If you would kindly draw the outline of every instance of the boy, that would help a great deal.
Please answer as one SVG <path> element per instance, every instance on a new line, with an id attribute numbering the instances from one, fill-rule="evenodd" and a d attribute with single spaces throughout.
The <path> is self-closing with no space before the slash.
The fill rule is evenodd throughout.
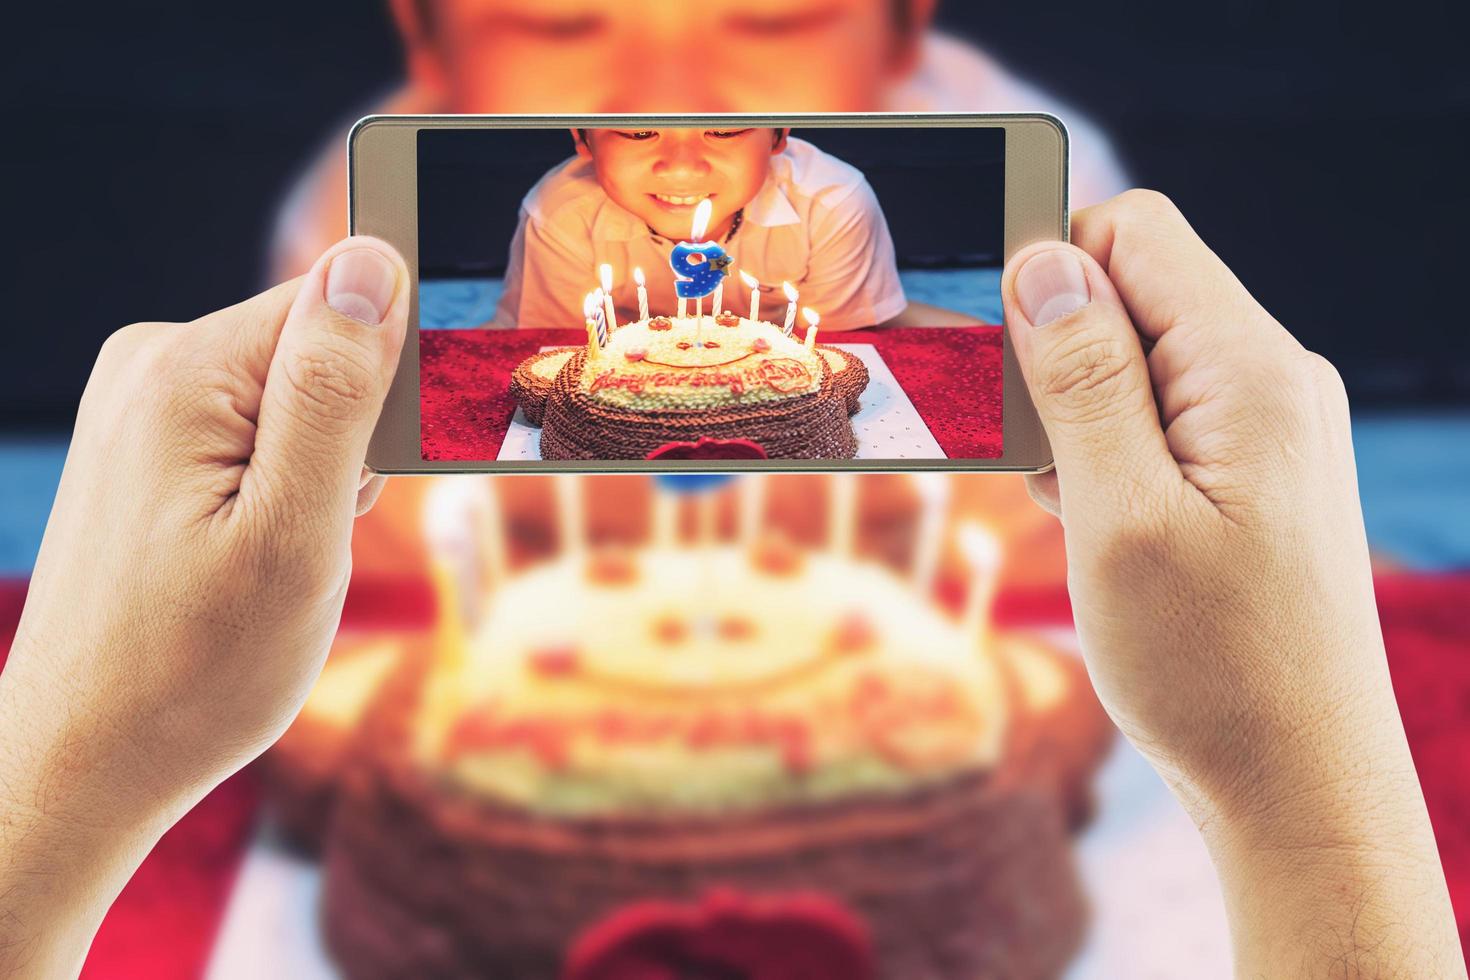
<path id="1" fill-rule="evenodd" d="M 908 305 L 899 281 L 893 244 L 878 201 L 860 171 L 780 129 L 574 130 L 576 156 L 552 170 L 525 196 L 511 250 L 505 289 L 495 320 L 497 327 L 566 327 L 581 324 L 583 296 L 597 284 L 599 267 L 606 262 L 615 270 L 614 299 L 620 323 L 636 318 L 638 304 L 632 269 L 644 270 L 651 313 L 673 313 L 676 302 L 669 252 L 677 242 L 690 240 L 693 215 L 701 201 L 709 200 L 713 213 L 702 241 L 720 241 L 734 261 L 725 285 L 723 308 L 747 313 L 750 294 L 736 270 L 752 275 L 762 283 L 764 318 L 781 322 L 787 303 L 780 284 L 788 281 L 800 291 L 800 304 L 820 312 L 825 332 L 885 323 L 902 314 Z M 712 298 L 703 303 L 712 313 Z"/>
<path id="2" fill-rule="evenodd" d="M 389 0 L 404 47 L 407 79 L 401 88 L 354 113 L 492 113 L 896 111 L 1052 111 L 1066 120 L 1072 135 L 1071 200 L 1075 207 L 1095 203 L 1128 186 L 1104 135 L 1052 96 L 1024 83 L 980 49 L 930 29 L 937 0 L 702 0 L 694 4 L 657 0 Z M 272 262 L 277 277 L 300 275 L 347 226 L 344 129 L 327 143 L 321 159 L 285 202 L 275 233 Z"/>

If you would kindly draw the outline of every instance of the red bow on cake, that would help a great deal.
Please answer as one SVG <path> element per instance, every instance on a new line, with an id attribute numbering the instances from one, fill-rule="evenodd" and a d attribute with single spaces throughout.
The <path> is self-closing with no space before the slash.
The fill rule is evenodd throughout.
<path id="1" fill-rule="evenodd" d="M 747 439 L 732 439 L 726 440 L 702 437 L 696 442 L 670 442 L 649 453 L 645 458 L 649 460 L 668 459 L 707 460 L 720 459 L 765 459 L 769 456 L 759 444 Z"/>
<path id="2" fill-rule="evenodd" d="M 564 980 L 836 980 L 870 980 L 875 974 L 869 933 L 855 915 L 833 899 L 820 895 L 749 896 L 730 890 L 718 890 L 696 903 L 651 900 L 629 904 L 584 931 L 574 943 L 563 972 Z"/>

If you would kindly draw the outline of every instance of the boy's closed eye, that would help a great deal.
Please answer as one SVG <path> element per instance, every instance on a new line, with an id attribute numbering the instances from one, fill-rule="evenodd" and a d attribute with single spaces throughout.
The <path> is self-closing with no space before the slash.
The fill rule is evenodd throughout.
<path id="1" fill-rule="evenodd" d="M 595 11 L 577 13 L 553 14 L 530 11 L 491 11 L 476 19 L 474 30 L 497 35 L 518 35 L 529 39 L 559 42 L 590 40 L 607 32 L 610 22 L 605 14 Z"/>
<path id="2" fill-rule="evenodd" d="M 768 11 L 743 10 L 729 14 L 724 20 L 724 30 L 756 39 L 782 39 L 816 33 L 839 22 L 846 13 L 842 4 L 825 3 L 801 9 L 775 9 Z"/>
<path id="3" fill-rule="evenodd" d="M 707 139 L 723 141 L 738 139 L 753 132 L 753 128 L 747 128 L 736 130 L 708 130 L 703 134 Z M 625 131 L 617 130 L 617 135 L 626 140 L 637 142 L 649 141 L 657 138 L 659 134 L 657 130 Z"/>

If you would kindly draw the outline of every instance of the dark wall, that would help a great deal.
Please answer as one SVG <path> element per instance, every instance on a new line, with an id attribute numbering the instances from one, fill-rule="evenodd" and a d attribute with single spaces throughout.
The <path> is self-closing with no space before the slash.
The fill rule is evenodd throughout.
<path id="1" fill-rule="evenodd" d="M 1002 131 L 981 129 L 873 130 L 836 128 L 792 131 L 797 136 L 858 168 L 870 182 L 885 213 L 901 267 L 996 266 L 1002 260 L 1004 233 L 1004 137 Z M 432 278 L 503 273 L 522 198 L 547 171 L 570 157 L 573 141 L 565 130 L 438 130 L 420 135 L 417 156 L 420 276 Z"/>
<path id="2" fill-rule="evenodd" d="M 1358 9 L 1341 3 L 1240 0 L 1219 4 L 1148 2 L 1045 5 L 944 0 L 946 18 L 1031 78 L 1086 110 L 1111 133 L 1137 180 L 1172 194 L 1204 235 L 1284 324 L 1342 367 L 1360 404 L 1470 403 L 1470 338 L 1462 296 L 1470 127 L 1470 77 L 1464 50 L 1468 4 L 1426 0 Z M 362 0 L 235 5 L 155 0 L 95 6 L 34 4 L 7 11 L 4 71 L 6 225 L 5 296 L 11 310 L 0 367 L 0 429 L 67 427 L 100 341 L 129 320 L 190 318 L 247 295 L 261 284 L 263 249 L 275 207 L 297 170 L 398 77 L 396 43 L 379 2 Z"/>

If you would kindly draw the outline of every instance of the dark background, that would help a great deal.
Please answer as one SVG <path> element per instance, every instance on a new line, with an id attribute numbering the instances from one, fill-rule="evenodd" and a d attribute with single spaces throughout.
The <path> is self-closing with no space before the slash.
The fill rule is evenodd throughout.
<path id="1" fill-rule="evenodd" d="M 1043 87 L 1091 114 L 1112 137 L 1136 182 L 1166 191 L 1269 309 L 1305 342 L 1339 364 L 1360 407 L 1470 404 L 1470 332 L 1463 244 L 1470 137 L 1469 6 L 1462 0 L 1352 6 L 1315 1 L 1286 5 L 1274 0 L 1182 5 L 1178 0 L 1049 5 L 945 0 L 943 20 Z M 132 320 L 191 318 L 252 293 L 263 283 L 263 251 L 278 202 L 301 167 L 396 82 L 399 50 L 383 5 L 371 0 L 324 0 L 243 6 L 166 0 L 101 6 L 32 3 L 7 10 L 4 73 L 5 298 L 11 310 L 0 361 L 0 431 L 66 430 L 99 343 L 114 329 Z"/>
<path id="2" fill-rule="evenodd" d="M 871 184 L 885 213 L 901 268 L 993 267 L 1003 262 L 1005 134 L 998 129 L 832 129 L 792 130 L 793 137 L 802 138 L 860 170 Z M 500 130 L 425 131 L 418 140 L 419 276 L 424 279 L 504 274 L 522 199 L 541 177 L 572 154 L 572 138 L 566 130 Z"/>

